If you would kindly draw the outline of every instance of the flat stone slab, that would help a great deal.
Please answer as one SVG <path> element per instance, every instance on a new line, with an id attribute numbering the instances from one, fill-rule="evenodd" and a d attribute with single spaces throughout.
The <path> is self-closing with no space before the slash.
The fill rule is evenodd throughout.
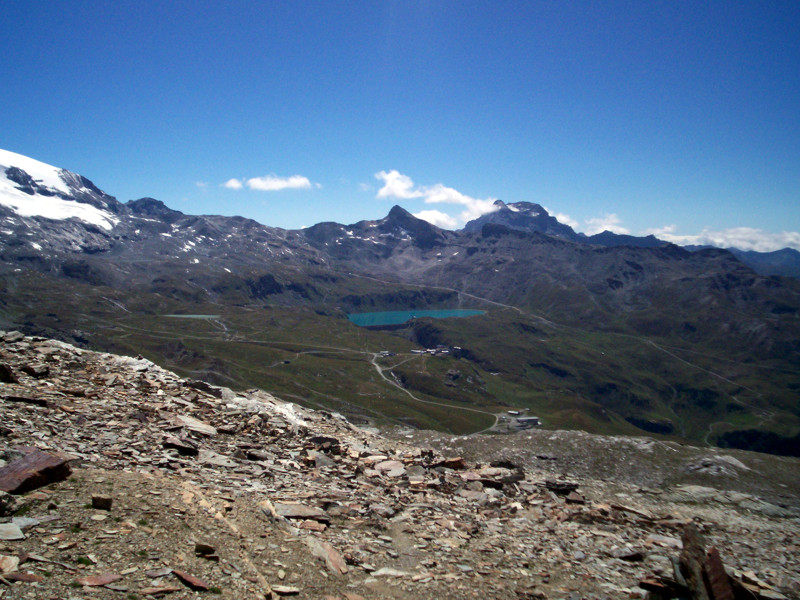
<path id="1" fill-rule="evenodd" d="M 405 465 L 401 462 L 396 460 L 386 460 L 374 465 L 374 469 L 380 472 L 389 472 L 402 469 L 404 470 Z"/>
<path id="2" fill-rule="evenodd" d="M 327 542 L 318 539 L 312 536 L 305 538 L 305 544 L 309 547 L 313 555 L 325 562 L 329 571 L 336 575 L 346 574 L 348 570 L 344 557 Z"/>
<path id="3" fill-rule="evenodd" d="M 94 575 L 80 578 L 76 581 L 82 585 L 92 587 L 106 586 L 122 579 L 121 575 L 113 573 L 104 573 L 106 574 Z"/>
<path id="4" fill-rule="evenodd" d="M 390 577 L 399 578 L 404 577 L 409 575 L 409 572 L 403 571 L 389 567 L 384 567 L 370 574 L 374 577 Z"/>
<path id="5" fill-rule="evenodd" d="M 4 555 L 0 555 L 0 574 L 6 575 L 6 574 L 17 571 L 19 564 L 20 560 L 17 556 Z"/>
<path id="6" fill-rule="evenodd" d="M 26 538 L 20 527 L 12 523 L 0 524 L 0 540 L 9 541 L 22 540 Z"/>
<path id="7" fill-rule="evenodd" d="M 199 451 L 198 458 L 202 464 L 214 466 L 232 468 L 237 466 L 236 462 L 226 457 L 211 450 L 204 449 Z"/>
<path id="8" fill-rule="evenodd" d="M 197 591 L 206 591 L 211 587 L 208 583 L 202 579 L 181 570 L 173 569 L 172 572 L 182 583 L 191 589 Z"/>
<path id="9" fill-rule="evenodd" d="M 14 494 L 21 494 L 67 478 L 72 473 L 68 462 L 70 458 L 63 455 L 47 453 L 37 449 L 24 448 L 20 449 L 27 454 L 21 458 L 10 463 L 4 467 L 0 468 L 0 490 Z"/>
<path id="10" fill-rule="evenodd" d="M 16 525 L 22 530 L 24 530 L 41 524 L 41 521 L 39 519 L 28 517 L 12 517 L 11 522 Z"/>
<path id="11" fill-rule="evenodd" d="M 286 518 L 295 519 L 309 519 L 326 522 L 330 521 L 330 516 L 323 510 L 316 507 L 312 507 L 301 504 L 296 504 L 276 502 L 274 507 L 277 514 Z"/>
<path id="12" fill-rule="evenodd" d="M 217 432 L 216 428 L 194 417 L 187 415 L 176 415 L 175 419 L 178 424 L 187 428 L 194 432 L 209 436 L 216 436 Z"/>

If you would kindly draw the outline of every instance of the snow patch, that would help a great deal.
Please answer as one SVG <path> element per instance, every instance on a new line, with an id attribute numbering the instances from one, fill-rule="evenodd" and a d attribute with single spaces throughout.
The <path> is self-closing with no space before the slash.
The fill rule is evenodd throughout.
<path id="1" fill-rule="evenodd" d="M 42 217 L 55 220 L 74 218 L 109 230 L 120 221 L 110 213 L 88 204 L 72 200 L 67 200 L 54 196 L 30 195 L 18 189 L 16 184 L 5 177 L 5 170 L 9 167 L 16 167 L 24 171 L 39 184 L 59 193 L 70 195 L 74 192 L 65 182 L 62 173 L 71 174 L 63 170 L 15 153 L 0 149 L 0 204 L 7 206 L 21 217 Z"/>
<path id="2" fill-rule="evenodd" d="M 0 167 L 16 167 L 26 172 L 33 180 L 42 185 L 52 189 L 68 194 L 72 192 L 63 180 L 61 176 L 62 169 L 47 164 L 19 154 L 5 150 L 0 149 Z"/>
<path id="3" fill-rule="evenodd" d="M 120 221 L 110 213 L 87 204 L 71 200 L 65 200 L 60 198 L 37 195 L 29 195 L 17 189 L 14 183 L 5 178 L 0 178 L 0 204 L 7 206 L 21 217 L 42 217 L 55 220 L 65 220 L 71 218 L 75 218 L 102 228 L 106 230 L 110 230 Z"/>

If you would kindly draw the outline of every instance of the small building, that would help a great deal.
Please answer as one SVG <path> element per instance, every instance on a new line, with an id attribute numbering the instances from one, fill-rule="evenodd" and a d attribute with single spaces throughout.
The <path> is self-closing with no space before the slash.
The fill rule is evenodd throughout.
<path id="1" fill-rule="evenodd" d="M 522 429 L 525 429 L 542 425 L 541 424 L 540 419 L 535 416 L 528 416 L 524 417 L 520 417 L 516 419 L 517 426 Z"/>

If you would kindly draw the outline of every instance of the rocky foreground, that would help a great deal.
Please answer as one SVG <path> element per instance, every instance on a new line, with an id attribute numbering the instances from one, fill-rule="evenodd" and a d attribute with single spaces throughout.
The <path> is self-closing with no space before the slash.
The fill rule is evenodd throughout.
<path id="1" fill-rule="evenodd" d="M 57 341 L 0 332 L 0 490 L 0 525 L 0 598 L 270 598 L 287 597 L 355 600 L 421 598 L 795 598 L 800 597 L 800 513 L 794 505 L 750 493 L 689 484 L 654 490 L 620 478 L 601 480 L 590 473 L 553 469 L 550 454 L 539 453 L 539 462 L 495 457 L 497 444 L 514 445 L 514 436 L 449 440 L 434 450 L 379 436 L 355 427 L 336 414 L 305 410 L 257 390 L 240 393 L 181 378 L 145 360 L 84 351 Z M 752 470 L 737 458 L 716 454 L 710 464 L 698 463 L 697 469 Z M 575 434 L 567 443 L 587 445 L 589 436 Z M 786 464 L 797 476 L 797 461 Z"/>

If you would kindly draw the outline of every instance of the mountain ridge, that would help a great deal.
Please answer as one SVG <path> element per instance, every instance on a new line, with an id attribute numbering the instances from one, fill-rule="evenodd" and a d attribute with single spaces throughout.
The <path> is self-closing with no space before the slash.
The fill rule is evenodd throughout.
<path id="1" fill-rule="evenodd" d="M 150 197 L 121 203 L 75 176 L 49 168 L 31 183 L 49 188 L 63 205 L 80 205 L 112 215 L 116 222 L 98 225 L 60 207 L 57 218 L 21 215 L 0 201 L 0 324 L 104 349 L 142 353 L 176 367 L 244 388 L 271 385 L 305 399 L 320 396 L 365 419 L 390 419 L 460 432 L 485 429 L 489 418 L 516 404 L 538 411 L 552 426 L 579 427 L 598 432 L 662 431 L 697 442 L 721 442 L 726 434 L 753 430 L 791 440 L 800 430 L 795 390 L 800 389 L 800 281 L 758 275 L 725 249 L 692 251 L 664 242 L 631 243 L 627 237 L 598 233 L 593 244 L 567 227 L 557 236 L 535 230 L 561 225 L 536 204 L 499 208 L 492 214 L 515 219 L 515 229 L 502 222 L 473 223 L 469 231 L 444 231 L 395 205 L 384 218 L 352 224 L 321 223 L 302 230 L 283 230 L 241 217 L 183 214 Z M 485 309 L 484 317 L 455 322 L 415 320 L 389 331 L 356 331 L 346 313 L 457 307 Z M 428 365 L 410 351 L 422 342 L 429 347 L 460 347 L 459 354 Z M 263 330 L 311 362 L 306 369 L 294 368 L 295 355 L 268 346 Z M 384 347 L 404 357 L 382 368 L 371 355 Z M 163 316 L 180 314 L 216 316 L 186 327 Z M 479 407 L 452 418 L 441 405 Z M 260 363 L 290 366 L 261 372 Z M 16 189 L 14 197 L 46 198 Z M 429 404 L 415 404 L 402 389 Z M 309 348 L 298 347 L 298 339 L 313 341 Z M 399 385 L 387 392 L 383 379 Z M 362 358 L 347 362 L 346 352 Z"/>
<path id="2" fill-rule="evenodd" d="M 37 194 L 67 198 L 79 204 L 86 204 L 116 215 L 127 208 L 143 215 L 149 211 L 163 219 L 167 215 L 174 215 L 173 220 L 184 213 L 167 207 L 162 201 L 145 197 L 123 203 L 99 189 L 92 181 L 81 175 L 8 151 L 0 149 L 0 167 L 6 171 L 6 181 L 17 184 L 0 189 L 0 206 L 10 207 L 12 201 L 8 197 L 10 189 L 32 196 Z M 590 236 L 582 233 L 577 233 L 569 226 L 561 223 L 539 204 L 523 201 L 507 204 L 500 199 L 494 202 L 497 209 L 466 223 L 460 231 L 475 233 L 488 224 L 504 225 L 510 229 L 541 233 L 594 245 L 608 246 L 631 245 L 641 247 L 654 247 L 668 243 L 651 235 L 641 237 L 614 233 L 608 230 Z M 798 252 L 788 248 L 771 252 L 746 251 L 732 248 L 735 254 L 750 266 L 759 265 L 762 273 L 772 274 L 767 266 L 776 260 L 782 260 L 783 272 L 795 277 Z M 432 242 L 438 232 L 445 231 L 414 216 L 396 204 L 386 217 L 404 221 L 419 236 L 423 235 Z M 11 163 L 35 166 L 40 179 L 35 179 L 22 168 Z M 349 227 L 369 221 L 362 221 L 353 225 L 333 224 L 338 226 Z M 687 246 L 692 249 L 704 246 Z M 93 219 L 86 222 L 97 224 Z M 282 230 L 299 232 L 304 230 Z"/>

